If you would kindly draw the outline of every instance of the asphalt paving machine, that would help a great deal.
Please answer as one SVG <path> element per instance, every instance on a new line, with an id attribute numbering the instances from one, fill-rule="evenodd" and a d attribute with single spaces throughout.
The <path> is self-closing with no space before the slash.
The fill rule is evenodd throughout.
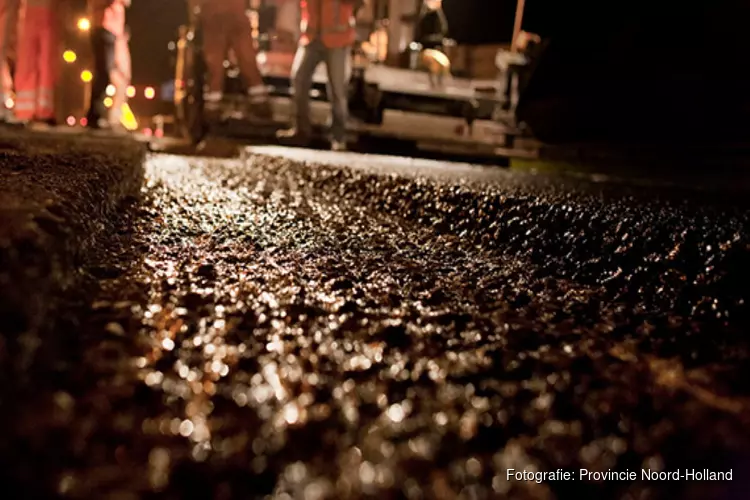
<path id="1" fill-rule="evenodd" d="M 419 8 L 419 0 L 379 0 L 370 2 L 358 15 L 358 42 L 353 52 L 352 75 L 349 90 L 350 126 L 351 143 L 370 138 L 393 140 L 436 152 L 498 157 L 535 155 L 533 143 L 514 122 L 513 106 L 507 100 L 505 72 L 511 66 L 524 66 L 523 57 L 510 51 L 497 54 L 498 76 L 484 81 L 452 75 L 448 57 L 440 51 L 423 50 L 413 39 L 413 23 Z M 238 70 L 229 58 L 225 65 L 227 69 L 226 87 L 221 112 L 209 119 L 203 109 L 203 92 L 207 73 L 201 50 L 201 33 L 197 9 L 191 7 L 190 24 L 181 28 L 177 48 L 175 87 L 176 120 L 183 135 L 199 142 L 209 131 L 213 134 L 271 139 L 276 130 L 289 124 L 292 114 L 290 77 L 295 45 L 282 44 L 278 26 L 294 24 L 279 16 L 284 10 L 272 0 L 254 0 L 248 12 L 259 49 L 258 63 L 272 97 L 273 120 L 260 121 L 249 113 Z M 311 91 L 313 122 L 322 135 L 331 112 L 327 96 L 325 67 L 321 64 L 317 69 Z"/>

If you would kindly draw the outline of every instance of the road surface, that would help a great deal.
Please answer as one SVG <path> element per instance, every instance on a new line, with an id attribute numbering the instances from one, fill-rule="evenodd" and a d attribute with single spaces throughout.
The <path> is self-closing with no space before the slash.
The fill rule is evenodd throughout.
<path id="1" fill-rule="evenodd" d="M 737 498 L 746 489 L 750 443 L 750 367 L 747 345 L 748 211 L 744 196 L 610 182 L 574 180 L 444 164 L 346 156 L 334 166 L 336 159 L 288 150 L 252 150 L 242 160 L 156 155 L 149 158 L 143 202 L 125 211 L 120 230 L 101 246 L 100 259 L 86 265 L 98 282 L 97 295 L 60 328 L 71 340 L 68 348 L 51 354 L 59 363 L 37 381 L 36 390 L 4 411 L 3 476 L 29 498 L 58 494 L 67 498 L 410 498 Z M 731 481 L 643 480 L 643 470 L 653 473 L 731 472 Z M 559 471 L 571 479 L 520 480 L 513 474 Z M 637 480 L 598 480 L 586 474 L 631 471 Z"/>

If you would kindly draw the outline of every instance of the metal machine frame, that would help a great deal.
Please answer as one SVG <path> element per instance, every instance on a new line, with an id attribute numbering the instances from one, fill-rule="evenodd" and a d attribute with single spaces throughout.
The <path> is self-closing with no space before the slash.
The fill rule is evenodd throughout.
<path id="1" fill-rule="evenodd" d="M 504 79 L 481 81 L 451 77 L 438 86 L 426 71 L 394 67 L 378 62 L 369 62 L 359 54 L 354 59 L 350 93 L 350 112 L 355 119 L 348 129 L 354 140 L 367 136 L 394 139 L 415 144 L 421 149 L 451 153 L 504 157 L 513 156 L 534 157 L 536 152 L 532 146 L 519 148 L 517 138 L 522 135 L 513 122 L 513 112 L 504 108 Z M 228 98 L 218 119 L 208 124 L 203 113 L 203 87 L 205 79 L 205 67 L 201 51 L 201 35 L 196 15 L 191 15 L 191 26 L 183 27 L 178 41 L 175 86 L 176 116 L 179 128 L 186 137 L 199 142 L 210 129 L 219 133 L 258 136 L 268 135 L 289 122 L 292 112 L 289 74 L 276 74 L 265 64 L 268 54 L 260 52 L 259 65 L 271 90 L 274 119 L 271 123 L 254 121 L 244 110 L 242 98 Z M 316 72 L 312 92 L 312 122 L 323 129 L 330 112 L 325 86 L 326 79 L 325 68 L 321 65 Z M 381 2 L 369 2 L 374 25 L 385 12 Z M 390 19 L 389 32 L 403 31 L 397 20 Z M 404 0 L 383 0 L 402 7 Z"/>

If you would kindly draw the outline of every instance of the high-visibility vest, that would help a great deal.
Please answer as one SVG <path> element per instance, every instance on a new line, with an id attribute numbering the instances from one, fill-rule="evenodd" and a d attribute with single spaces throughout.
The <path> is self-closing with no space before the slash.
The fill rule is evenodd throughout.
<path id="1" fill-rule="evenodd" d="M 356 40 L 355 19 L 355 2 L 344 0 L 307 0 L 301 2 L 302 10 L 301 30 L 302 36 L 301 43 L 308 43 L 319 39 L 327 48 L 340 48 L 352 45 Z"/>

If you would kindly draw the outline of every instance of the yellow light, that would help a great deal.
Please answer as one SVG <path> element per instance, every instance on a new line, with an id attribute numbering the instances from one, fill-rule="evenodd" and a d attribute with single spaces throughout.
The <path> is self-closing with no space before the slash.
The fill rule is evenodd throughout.
<path id="1" fill-rule="evenodd" d="M 70 63 L 74 63 L 77 59 L 77 55 L 74 51 L 70 50 L 66 50 L 63 54 L 63 58 L 65 62 Z"/>
<path id="2" fill-rule="evenodd" d="M 145 98 L 150 100 L 155 98 L 155 92 L 154 88 L 150 87 L 146 87 L 145 91 L 144 89 L 144 94 Z"/>
<path id="3" fill-rule="evenodd" d="M 13 98 L 10 97 L 6 99 L 5 103 L 5 107 L 8 109 L 13 109 L 15 105 L 15 102 Z"/>
<path id="4" fill-rule="evenodd" d="M 92 72 L 88 70 L 84 70 L 81 74 L 81 79 L 82 81 L 87 83 L 92 81 L 93 77 L 93 76 Z"/>
<path id="5" fill-rule="evenodd" d="M 106 95 L 110 97 L 113 97 L 116 93 L 116 87 L 113 85 L 111 84 L 107 86 L 106 91 Z"/>
<path id="6" fill-rule="evenodd" d="M 77 26 L 80 31 L 85 31 L 83 32 L 89 31 L 90 27 L 91 29 L 91 24 L 89 19 L 85 18 L 82 18 L 78 20 Z"/>
<path id="7" fill-rule="evenodd" d="M 138 129 L 138 123 L 131 109 L 126 102 L 121 107 L 122 112 L 121 117 L 121 123 L 128 131 L 133 131 Z"/>
<path id="8" fill-rule="evenodd" d="M 110 97 L 106 97 L 103 102 L 106 108 L 111 108 L 113 104 L 113 99 Z"/>

